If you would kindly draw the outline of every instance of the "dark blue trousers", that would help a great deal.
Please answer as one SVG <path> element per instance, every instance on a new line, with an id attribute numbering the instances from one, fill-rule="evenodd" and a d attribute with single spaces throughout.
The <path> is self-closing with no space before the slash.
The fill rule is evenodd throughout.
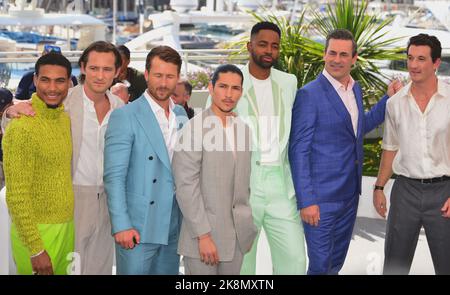
<path id="1" fill-rule="evenodd" d="M 319 203 L 320 217 L 319 225 L 316 227 L 303 222 L 309 260 L 308 271 L 308 275 L 329 275 L 338 274 L 344 263 L 351 239 L 356 217 L 359 199 L 358 195 L 343 201 Z"/>

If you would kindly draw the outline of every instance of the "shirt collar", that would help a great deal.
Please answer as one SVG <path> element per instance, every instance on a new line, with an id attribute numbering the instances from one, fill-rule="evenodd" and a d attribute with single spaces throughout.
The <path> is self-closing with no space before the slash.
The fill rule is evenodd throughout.
<path id="1" fill-rule="evenodd" d="M 340 82 L 333 77 L 324 69 L 323 72 L 323 74 L 332 85 L 335 90 L 337 91 L 342 88 L 345 92 L 345 86 Z M 350 79 L 346 91 L 352 90 L 355 83 L 354 79 L 350 76 Z"/>
<path id="2" fill-rule="evenodd" d="M 120 99 L 120 98 L 114 95 L 108 90 L 105 93 L 108 100 L 109 100 L 111 109 L 115 109 L 123 105 L 123 103 Z M 94 104 L 94 102 L 90 99 L 88 97 L 84 89 L 84 87 L 82 87 L 83 95 L 83 103 L 86 108 L 87 106 L 90 111 L 95 111 Z"/>
<path id="3" fill-rule="evenodd" d="M 447 98 L 449 91 L 449 86 L 445 81 L 438 79 L 438 85 L 437 92 L 434 94 L 441 97 Z M 411 89 L 412 83 L 411 81 L 401 89 L 396 95 L 400 96 L 413 97 L 411 93 Z"/>

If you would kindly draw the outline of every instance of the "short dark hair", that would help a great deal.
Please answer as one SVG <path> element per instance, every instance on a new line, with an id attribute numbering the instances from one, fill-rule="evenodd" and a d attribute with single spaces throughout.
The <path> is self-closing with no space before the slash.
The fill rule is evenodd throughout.
<path id="1" fill-rule="evenodd" d="M 178 52 L 174 49 L 168 46 L 157 46 L 152 49 L 148 54 L 146 58 L 146 62 L 145 69 L 150 72 L 151 63 L 154 57 L 156 57 L 156 56 L 162 60 L 167 63 L 171 63 L 177 65 L 178 69 L 178 74 L 180 73 L 181 69 L 182 61 L 181 57 Z"/>
<path id="2" fill-rule="evenodd" d="M 120 68 L 122 63 L 122 59 L 119 52 L 116 47 L 116 46 L 109 42 L 103 41 L 98 41 L 91 43 L 83 52 L 78 61 L 78 64 L 81 69 L 83 63 L 85 66 L 88 62 L 89 54 L 93 51 L 97 52 L 106 53 L 112 52 L 114 54 L 115 58 L 115 66 L 116 70 Z M 80 81 L 83 82 L 85 78 L 85 74 L 80 74 Z"/>
<path id="3" fill-rule="evenodd" d="M 213 86 L 214 87 L 216 83 L 219 78 L 219 74 L 222 73 L 227 73 L 229 72 L 237 74 L 241 77 L 241 87 L 243 84 L 244 77 L 242 72 L 237 66 L 230 64 L 225 64 L 218 67 L 217 67 L 212 76 L 211 81 L 211 82 Z"/>
<path id="4" fill-rule="evenodd" d="M 70 78 L 71 76 L 72 71 L 72 67 L 70 62 L 66 57 L 59 53 L 51 52 L 50 53 L 43 55 L 36 61 L 35 66 L 35 75 L 39 77 L 39 71 L 41 66 L 48 65 L 57 65 L 66 68 L 67 72 L 67 77 Z"/>
<path id="5" fill-rule="evenodd" d="M 10 90 L 6 88 L 0 87 L 0 113 L 2 113 L 7 106 L 11 104 L 13 99 L 13 95 Z"/>
<path id="6" fill-rule="evenodd" d="M 179 84 L 183 84 L 184 87 L 186 92 L 188 92 L 188 95 L 191 95 L 192 93 L 192 88 L 193 88 L 191 84 L 190 84 L 188 80 L 184 80 L 184 79 L 179 81 Z"/>
<path id="7" fill-rule="evenodd" d="M 275 24 L 271 22 L 266 21 L 262 21 L 262 22 L 257 23 L 252 27 L 250 36 L 252 38 L 262 30 L 271 30 L 277 33 L 280 38 L 281 38 L 281 31 L 279 27 Z"/>
<path id="8" fill-rule="evenodd" d="M 426 46 L 430 47 L 431 51 L 431 55 L 433 63 L 435 63 L 438 58 L 441 58 L 442 49 L 441 44 L 437 37 L 430 35 L 421 33 L 417 35 L 410 38 L 408 42 L 406 54 L 408 55 L 410 45 L 421 46 Z"/>
<path id="9" fill-rule="evenodd" d="M 130 60 L 131 54 L 129 49 L 124 45 L 120 45 L 117 47 L 117 51 L 118 50 L 120 54 L 124 55 L 127 59 L 128 60 Z"/>
<path id="10" fill-rule="evenodd" d="M 327 50 L 329 45 L 329 41 L 332 39 L 341 40 L 348 40 L 352 41 L 352 56 L 354 57 L 357 53 L 357 45 L 356 43 L 353 35 L 349 30 L 345 29 L 335 29 L 327 35 L 325 49 L 325 53 Z"/>

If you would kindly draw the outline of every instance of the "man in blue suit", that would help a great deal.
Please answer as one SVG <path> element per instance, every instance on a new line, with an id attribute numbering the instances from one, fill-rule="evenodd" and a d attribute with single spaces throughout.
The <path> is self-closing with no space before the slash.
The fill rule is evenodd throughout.
<path id="1" fill-rule="evenodd" d="M 179 274 L 179 257 L 177 253 L 177 246 L 181 221 L 180 212 L 174 194 L 174 181 L 171 168 L 171 162 L 178 131 L 187 119 L 186 113 L 182 107 L 174 105 L 170 98 L 178 82 L 182 61 L 180 56 L 172 47 L 160 46 L 152 49 L 147 56 L 145 75 L 148 88 L 140 98 L 125 106 L 114 111 L 111 115 L 105 139 L 104 179 L 113 234 L 116 242 L 117 274 Z"/>
<path id="2" fill-rule="evenodd" d="M 361 189 L 363 154 L 363 135 L 384 121 L 386 101 L 388 96 L 383 97 L 370 112 L 364 114 L 361 88 L 350 76 L 351 69 L 357 59 L 357 47 L 351 32 L 339 28 L 328 35 L 324 54 L 325 68 L 322 74 L 315 80 L 298 90 L 293 108 L 289 150 L 289 156 L 300 216 L 303 222 L 309 260 L 308 274 L 337 274 L 343 265 L 349 245 L 356 216 L 359 197 Z M 390 83 L 389 93 L 399 86 L 395 83 Z"/>

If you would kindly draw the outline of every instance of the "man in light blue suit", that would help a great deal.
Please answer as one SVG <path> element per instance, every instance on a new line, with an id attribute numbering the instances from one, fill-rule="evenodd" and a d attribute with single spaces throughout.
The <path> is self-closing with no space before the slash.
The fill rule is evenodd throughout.
<path id="1" fill-rule="evenodd" d="M 384 96 L 368 113 L 364 113 L 361 87 L 350 76 L 351 67 L 357 60 L 357 47 L 351 32 L 340 29 L 330 33 L 327 38 L 324 57 L 325 69 L 315 80 L 298 90 L 293 108 L 289 150 L 289 156 L 297 200 L 297 204 L 303 222 L 309 258 L 308 274 L 337 274 L 343 265 L 349 245 L 356 216 L 359 197 L 361 189 L 363 154 L 363 135 L 384 121 L 385 107 L 388 96 Z M 388 92 L 393 94 L 394 88 L 399 87 L 398 83 L 391 83 Z"/>
<path id="2" fill-rule="evenodd" d="M 178 131 L 187 119 L 186 113 L 182 107 L 174 105 L 170 98 L 177 84 L 182 63 L 180 55 L 172 48 L 165 46 L 160 46 L 152 49 L 147 56 L 145 75 L 148 88 L 140 98 L 112 113 L 105 138 L 104 180 L 111 220 L 112 230 L 116 243 L 117 274 L 179 274 L 179 257 L 177 253 L 177 246 L 181 221 L 180 212 L 174 194 L 174 183 L 171 167 L 171 161 Z"/>

